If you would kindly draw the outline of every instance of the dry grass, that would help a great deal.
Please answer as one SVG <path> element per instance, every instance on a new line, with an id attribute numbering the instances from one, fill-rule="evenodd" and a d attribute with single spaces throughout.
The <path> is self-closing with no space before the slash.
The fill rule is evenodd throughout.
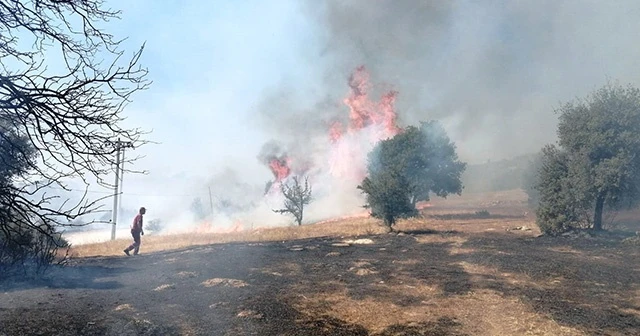
<path id="1" fill-rule="evenodd" d="M 245 282 L 241 280 L 236 279 L 218 278 L 214 278 L 206 280 L 205 281 L 201 283 L 204 287 L 208 287 L 221 286 L 238 288 L 247 286 L 249 285 Z"/>
<path id="2" fill-rule="evenodd" d="M 183 335 L 203 323 L 180 311 L 180 307 L 203 305 L 201 293 L 208 290 L 217 293 L 209 298 L 220 302 L 205 302 L 215 316 L 230 325 L 265 329 L 234 329 L 232 334 L 249 334 L 312 335 L 321 329 L 326 334 L 387 336 L 392 335 L 633 335 L 640 316 L 640 288 L 638 280 L 637 248 L 603 239 L 527 239 L 539 233 L 531 216 L 524 215 L 526 197 L 519 191 L 437 199 L 421 211 L 424 217 L 400 221 L 395 229 L 406 233 L 401 235 L 387 235 L 377 220 L 362 217 L 344 218 L 298 227 L 265 228 L 231 233 L 203 233 L 143 237 L 142 252 L 177 249 L 190 246 L 232 242 L 278 242 L 274 244 L 231 245 L 202 251 L 188 250 L 150 256 L 143 267 L 146 274 L 168 274 L 173 279 L 153 282 L 154 299 L 136 301 L 136 308 L 122 303 L 114 309 L 129 313 L 157 306 L 156 296 L 173 301 L 163 318 L 180 320 Z M 122 240 L 100 244 L 82 245 L 74 248 L 75 256 L 117 255 L 123 257 L 122 250 L 130 241 Z M 282 241 L 327 236 L 334 238 L 303 242 L 278 243 Z M 290 333 L 276 331 L 291 331 L 282 325 L 303 328 Z M 196 291 L 185 291 L 183 286 L 197 287 Z M 489 215 L 475 216 L 478 211 L 488 211 Z M 365 330 L 367 333 L 348 332 L 344 330 Z M 247 253 L 261 257 L 246 259 Z M 526 226 L 532 230 L 514 229 Z M 254 325 L 251 319 L 262 320 Z"/>
<path id="3" fill-rule="evenodd" d="M 383 233 L 385 231 L 376 220 L 368 218 L 355 218 L 294 227 L 286 227 L 266 228 L 228 233 L 197 233 L 162 235 L 148 235 L 142 237 L 141 253 L 171 250 L 192 246 L 234 242 L 252 242 L 281 241 L 328 236 L 352 236 Z M 128 239 L 120 239 L 112 241 L 74 246 L 71 251 L 71 256 L 80 257 L 123 255 L 123 249 L 132 242 Z"/>
<path id="4" fill-rule="evenodd" d="M 394 293 L 399 296 L 406 295 L 421 299 L 421 303 L 410 308 L 390 302 L 388 298 L 370 297 L 363 299 L 354 299 L 343 286 L 336 282 L 336 291 L 312 295 L 301 296 L 294 306 L 301 311 L 316 316 L 320 314 L 362 326 L 374 333 L 379 333 L 393 325 L 418 325 L 427 321 L 436 321 L 457 315 L 457 320 L 462 326 L 462 333 L 473 335 L 572 335 L 585 335 L 579 330 L 561 325 L 545 316 L 540 315 L 519 299 L 505 296 L 491 290 L 482 290 L 459 296 L 444 296 L 439 288 L 408 279 L 403 287 L 375 284 L 375 286 Z"/>
<path id="5" fill-rule="evenodd" d="M 142 239 L 141 253 L 173 250 L 192 246 L 216 244 L 235 242 L 252 242 L 285 241 L 299 239 L 323 237 L 348 237 L 381 234 L 385 232 L 385 228 L 381 226 L 379 221 L 371 218 L 346 218 L 339 220 L 309 225 L 271 228 L 266 228 L 229 233 L 198 233 L 163 235 L 146 235 Z M 503 219 L 465 220 L 442 220 L 419 218 L 400 221 L 394 229 L 400 231 L 441 231 L 445 233 L 453 227 L 455 231 L 468 232 L 497 231 L 505 231 L 513 227 L 522 226 L 535 227 L 534 222 L 526 219 L 507 220 Z M 124 255 L 122 251 L 131 242 L 127 239 L 120 239 L 108 242 L 80 245 L 72 247 L 70 254 L 73 257 L 86 257 Z M 425 242 L 432 242 L 443 239 L 438 234 L 431 237 L 422 238 Z M 538 230 L 533 230 L 532 234 L 537 234 Z"/>
<path id="6" fill-rule="evenodd" d="M 159 286 L 152 290 L 157 291 L 161 291 L 169 289 L 175 289 L 175 284 L 164 284 Z"/>
<path id="7" fill-rule="evenodd" d="M 435 199 L 421 211 L 423 218 L 401 220 L 395 229 L 402 231 L 416 231 L 427 230 L 446 231 L 451 230 L 467 232 L 497 231 L 508 230 L 520 226 L 526 226 L 533 229 L 532 234 L 539 233 L 531 216 L 522 216 L 525 211 L 526 195 L 520 190 L 513 191 L 455 196 L 444 199 Z M 253 242 L 282 241 L 330 236 L 346 237 L 381 234 L 386 231 L 376 219 L 360 216 L 346 218 L 340 218 L 309 225 L 284 227 L 264 228 L 226 233 L 191 233 L 164 235 L 152 235 L 142 236 L 141 253 L 172 250 L 193 246 L 235 242 Z M 123 255 L 122 250 L 132 242 L 127 238 L 101 243 L 84 244 L 73 247 L 70 253 L 71 257 L 85 257 Z M 506 218 L 471 218 L 465 219 L 455 218 L 447 220 L 433 218 L 434 215 L 465 214 L 473 215 L 476 211 L 487 210 L 493 216 L 513 216 Z"/>
<path id="8" fill-rule="evenodd" d="M 252 242 L 285 241 L 299 239 L 323 237 L 348 237 L 381 234 L 385 232 L 385 228 L 380 225 L 379 221 L 371 218 L 360 218 L 352 219 L 346 218 L 339 220 L 296 227 L 287 227 L 267 228 L 229 233 L 205 233 L 191 234 L 153 235 L 144 236 L 142 240 L 141 253 L 164 251 L 194 246 L 236 242 Z M 525 219 L 507 220 L 488 219 L 484 220 L 457 220 L 451 221 L 420 218 L 400 221 L 394 229 L 400 231 L 428 231 L 433 230 L 447 232 L 453 227 L 456 231 L 473 232 L 504 230 L 519 226 L 533 227 L 534 223 L 530 220 Z M 73 257 L 85 257 L 123 255 L 122 251 L 130 242 L 127 238 L 113 241 L 74 246 L 69 254 Z M 431 240 L 439 240 L 439 236 L 435 235 L 424 239 Z"/>

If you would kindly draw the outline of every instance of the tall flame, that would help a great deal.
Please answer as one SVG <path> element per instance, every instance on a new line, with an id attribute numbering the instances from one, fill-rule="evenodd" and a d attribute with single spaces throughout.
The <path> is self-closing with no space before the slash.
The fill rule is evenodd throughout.
<path id="1" fill-rule="evenodd" d="M 285 179 L 290 175 L 291 171 L 290 167 L 291 159 L 285 156 L 286 157 L 278 158 L 276 157 L 271 159 L 269 163 L 269 167 L 274 175 L 275 182 L 280 182 Z"/>
<path id="2" fill-rule="evenodd" d="M 397 125 L 397 116 L 394 105 L 398 92 L 390 91 L 382 95 L 380 101 L 376 103 L 370 99 L 369 91 L 371 87 L 369 74 L 364 66 L 359 66 L 349 78 L 350 93 L 343 101 L 349 109 L 349 123 L 346 128 L 346 132 L 342 131 L 345 127 L 339 122 L 333 124 L 330 131 L 330 140 L 334 145 L 330 159 L 330 169 L 333 175 L 339 177 L 360 182 L 366 175 L 366 155 L 378 141 L 392 137 L 399 133 L 400 129 Z"/>
<path id="3" fill-rule="evenodd" d="M 372 86 L 370 82 L 370 76 L 365 66 L 358 66 L 348 79 L 349 95 L 342 101 L 349 109 L 348 121 L 346 125 L 339 121 L 335 121 L 330 124 L 328 131 L 328 135 L 331 146 L 328 156 L 329 172 L 336 178 L 359 182 L 366 176 L 366 155 L 378 141 L 392 137 L 400 132 L 397 122 L 397 116 L 394 105 L 398 92 L 390 91 L 383 94 L 378 102 L 372 100 L 369 93 Z M 274 179 L 269 186 L 271 190 L 281 184 L 292 172 L 291 166 L 292 160 L 289 156 L 284 155 L 279 157 L 275 156 L 268 161 L 268 166 L 274 175 Z M 296 158 L 297 164 L 300 158 Z"/>

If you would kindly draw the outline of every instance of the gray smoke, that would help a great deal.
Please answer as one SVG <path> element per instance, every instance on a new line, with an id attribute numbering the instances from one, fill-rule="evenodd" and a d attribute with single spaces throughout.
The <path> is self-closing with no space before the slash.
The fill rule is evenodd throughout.
<path id="1" fill-rule="evenodd" d="M 286 84 L 266 99 L 262 109 L 268 129 L 281 136 L 286 129 L 284 138 L 297 144 L 311 134 L 326 132 L 326 122 L 349 112 L 341 102 L 347 92 L 347 77 L 359 65 L 365 65 L 370 70 L 373 82 L 381 82 L 400 91 L 396 105 L 402 124 L 412 124 L 421 120 L 436 119 L 443 121 L 458 147 L 462 158 L 474 162 L 499 159 L 537 151 L 542 145 L 555 139 L 556 116 L 553 111 L 560 103 L 586 94 L 611 79 L 638 84 L 640 69 L 636 64 L 640 56 L 640 48 L 637 43 L 640 33 L 640 2 L 628 0 L 614 1 L 482 1 L 338 0 L 316 1 L 308 0 L 303 7 L 303 14 L 317 24 L 322 50 L 311 63 L 321 75 L 312 101 L 297 99 L 295 87 Z"/>

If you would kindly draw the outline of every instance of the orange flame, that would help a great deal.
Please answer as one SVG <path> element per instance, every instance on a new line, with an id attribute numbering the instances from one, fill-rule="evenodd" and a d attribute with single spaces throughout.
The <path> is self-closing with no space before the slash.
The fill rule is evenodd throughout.
<path id="1" fill-rule="evenodd" d="M 274 175 L 275 179 L 275 182 L 280 182 L 288 177 L 291 172 L 290 166 L 291 159 L 287 157 L 281 158 L 275 158 L 271 159 L 269 163 L 269 167 Z"/>
<path id="2" fill-rule="evenodd" d="M 198 233 L 210 233 L 217 234 L 232 233 L 237 232 L 244 231 L 242 222 L 236 220 L 231 227 L 224 228 L 222 227 L 217 227 L 214 222 L 208 221 L 203 221 L 196 227 L 195 232 Z"/>
<path id="3" fill-rule="evenodd" d="M 398 92 L 390 91 L 381 96 L 380 101 L 376 103 L 371 100 L 368 93 L 370 87 L 369 74 L 364 66 L 359 66 L 349 78 L 350 94 L 343 101 L 349 109 L 349 123 L 346 134 L 357 136 L 363 134 L 370 147 L 381 140 L 393 137 L 401 131 L 397 124 L 397 116 L 394 105 Z M 359 141 L 351 141 L 338 142 L 344 137 L 343 124 L 336 122 L 331 125 L 329 132 L 330 140 L 334 145 L 330 162 L 332 175 L 359 181 L 366 177 L 366 154 L 371 148 Z M 368 127 L 372 127 L 368 133 L 362 133 Z"/>
<path id="4" fill-rule="evenodd" d="M 369 73 L 364 65 L 356 68 L 348 80 L 349 93 L 343 102 L 349 108 L 348 123 L 345 125 L 338 121 L 332 122 L 328 128 L 328 135 L 331 145 L 329 161 L 329 170 L 334 177 L 359 182 L 366 176 L 366 158 L 367 154 L 377 142 L 394 136 L 401 131 L 397 124 L 397 116 L 394 105 L 398 91 L 388 91 L 381 96 L 380 100 L 376 102 L 371 99 L 369 92 L 371 86 Z M 274 156 L 266 162 L 276 179 L 270 183 L 269 191 L 274 192 L 292 172 L 292 159 L 284 155 L 280 157 Z M 304 164 L 304 158 L 296 158 L 296 173 L 302 172 L 299 168 L 304 167 L 304 172 L 308 171 L 312 168 Z"/>

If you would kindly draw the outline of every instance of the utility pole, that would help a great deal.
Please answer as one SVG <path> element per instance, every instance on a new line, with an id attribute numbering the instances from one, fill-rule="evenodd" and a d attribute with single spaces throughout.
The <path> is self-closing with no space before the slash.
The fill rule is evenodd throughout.
<path id="1" fill-rule="evenodd" d="M 210 214 L 213 219 L 213 204 L 212 197 L 211 186 L 209 186 L 208 189 L 209 193 L 210 209 Z"/>
<path id="2" fill-rule="evenodd" d="M 118 200 L 117 211 L 116 223 L 119 222 L 119 218 L 121 211 L 121 207 L 123 195 L 123 180 L 124 176 L 125 156 L 125 148 L 128 146 L 122 146 L 121 149 L 122 158 L 120 162 L 120 184 L 119 182 L 120 187 Z"/>
<path id="3" fill-rule="evenodd" d="M 120 191 L 122 187 L 122 176 L 120 175 L 124 175 L 124 170 L 121 171 L 121 151 L 122 153 L 122 163 L 124 166 L 124 148 L 128 147 L 132 147 L 132 142 L 124 142 L 119 139 L 115 142 L 116 150 L 116 160 L 115 177 L 114 196 L 114 200 L 112 212 L 112 223 L 111 240 L 115 240 L 116 234 L 116 228 L 118 219 L 119 197 Z"/>

